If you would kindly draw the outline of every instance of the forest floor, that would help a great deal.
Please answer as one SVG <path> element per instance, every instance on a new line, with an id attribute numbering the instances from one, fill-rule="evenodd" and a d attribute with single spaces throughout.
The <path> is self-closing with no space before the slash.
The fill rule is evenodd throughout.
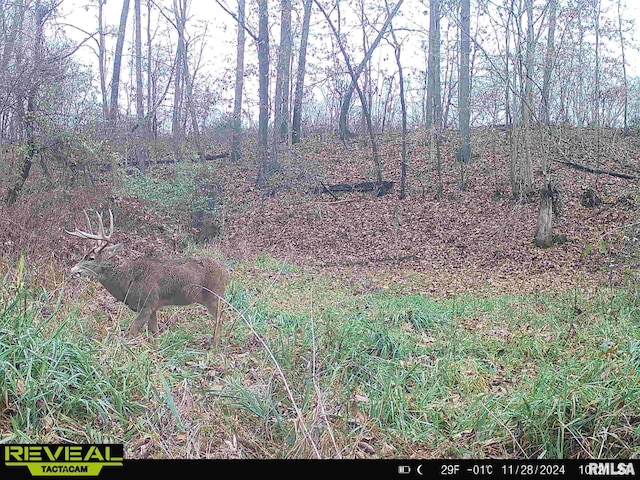
<path id="1" fill-rule="evenodd" d="M 324 185 L 371 181 L 371 151 L 364 145 L 345 150 L 341 144 L 307 143 L 283 162 L 282 171 L 274 176 L 267 194 L 252 187 L 252 172 L 223 171 L 225 196 L 234 200 L 224 207 L 228 214 L 222 247 L 233 258 L 268 253 L 281 260 L 354 280 L 364 289 L 394 288 L 443 296 L 469 291 L 518 292 L 593 286 L 605 281 L 620 282 L 625 272 L 625 255 L 633 249 L 630 232 L 640 207 L 636 181 L 582 172 L 551 161 L 552 176 L 561 193 L 561 214 L 554 219 L 554 234 L 566 236 L 567 242 L 546 250 L 533 246 L 538 211 L 538 194 L 534 194 L 528 204 L 513 202 L 507 165 L 508 145 L 504 131 L 487 129 L 474 132 L 474 145 L 480 145 L 465 173 L 468 188 L 460 190 L 460 165 L 456 163 L 452 141 L 443 147 L 443 197 L 438 201 L 435 192 L 436 173 L 425 134 L 415 133 L 409 138 L 409 197 L 399 200 L 400 142 L 398 136 L 385 138 L 381 150 L 385 180 L 395 181 L 395 191 L 378 198 L 369 193 L 313 194 L 309 192 Z M 541 155 L 616 172 L 639 175 L 640 138 L 623 138 L 612 131 L 602 142 L 600 160 L 596 162 L 597 140 L 594 132 L 569 130 L 544 143 L 539 141 L 532 148 L 537 185 L 541 184 Z M 581 205 L 582 193 L 593 188 L 601 197 L 603 203 L 594 209 Z"/>
<path id="2" fill-rule="evenodd" d="M 0 207 L 0 247 L 13 259 L 24 251 L 34 260 L 51 259 L 57 267 L 73 260 L 82 247 L 62 232 L 84 221 L 80 210 L 113 208 L 120 237 L 128 242 L 131 256 L 179 252 L 194 236 L 189 210 L 193 195 L 210 195 L 219 236 L 210 243 L 231 260 L 248 260 L 264 253 L 308 269 L 352 279 L 364 289 L 389 288 L 398 285 L 439 297 L 469 291 L 519 292 L 596 285 L 604 281 L 620 282 L 634 260 L 629 258 L 634 249 L 634 224 L 640 204 L 636 181 L 584 172 L 551 161 L 552 176 L 560 192 L 561 212 L 554 220 L 554 234 L 566 236 L 566 242 L 544 250 L 533 245 L 537 221 L 538 195 L 534 193 L 528 203 L 514 202 L 509 181 L 507 133 L 500 129 L 479 129 L 474 132 L 474 155 L 466 170 L 467 190 L 460 190 L 460 166 L 455 160 L 455 141 L 445 141 L 443 148 L 443 197 L 438 200 L 435 194 L 436 174 L 425 132 L 413 132 L 409 138 L 408 198 L 399 200 L 400 140 L 396 134 L 380 138 L 384 179 L 396 182 L 393 191 L 379 198 L 370 193 L 311 193 L 322 185 L 371 181 L 371 149 L 361 142 L 345 146 L 334 138 L 317 138 L 306 141 L 281 158 L 281 169 L 271 176 L 266 189 L 255 188 L 256 166 L 251 160 L 232 165 L 225 159 L 208 162 L 207 169 L 195 163 L 196 193 L 174 194 L 173 205 L 155 197 L 154 187 L 174 175 L 164 166 L 151 171 L 150 189 L 127 188 L 137 180 L 127 178 L 117 187 L 102 183 L 62 191 L 54 187 L 62 180 L 45 181 L 36 171 L 28 183 L 20 203 L 11 208 Z M 533 137 L 531 147 L 537 186 L 541 183 L 542 155 L 605 170 L 640 176 L 640 136 L 623 137 L 617 130 L 605 130 L 601 134 L 598 160 L 595 130 L 565 128 L 542 140 Z M 603 203 L 593 209 L 580 204 L 584 190 L 595 189 Z"/>
<path id="3" fill-rule="evenodd" d="M 146 178 L 122 175 L 61 190 L 62 179 L 47 180 L 37 168 L 16 205 L 0 207 L 0 350 L 13 366 L 0 381 L 0 441 L 123 441 L 127 457 L 302 458 L 460 457 L 547 458 L 639 455 L 640 409 L 637 265 L 637 217 L 640 200 L 636 181 L 604 174 L 594 175 L 552 161 L 552 173 L 564 203 L 553 229 L 568 240 L 545 250 L 533 246 L 538 210 L 536 194 L 529 203 L 514 202 L 510 195 L 507 136 L 501 129 L 474 130 L 474 157 L 466 169 L 467 190 L 459 190 L 460 165 L 455 162 L 454 141 L 443 144 L 443 198 L 435 198 L 435 172 L 424 132 L 410 135 L 408 198 L 399 200 L 400 144 L 396 134 L 380 138 L 385 180 L 396 181 L 395 190 L 379 198 L 367 193 L 312 193 L 320 185 L 371 181 L 370 152 L 365 144 L 344 145 L 334 139 L 313 138 L 294 148 L 263 190 L 255 187 L 256 164 L 249 160 L 231 165 L 226 159 L 188 165 L 176 171 L 155 166 Z M 128 257 L 209 252 L 224 258 L 233 271 L 221 351 L 203 347 L 207 318 L 196 306 L 165 310 L 159 317 L 163 332 L 155 338 L 130 340 L 120 334 L 131 323 L 131 313 L 93 282 L 67 281 L 66 274 L 85 248 L 62 230 L 84 227 L 83 209 L 114 210 L 117 241 L 126 241 Z M 543 156 L 629 175 L 639 175 L 640 138 L 611 130 L 563 129 L 531 145 L 537 185 Z M 189 213 L 201 195 L 207 196 L 219 236 L 200 244 Z M 582 193 L 589 188 L 598 192 L 603 204 L 593 208 L 581 205 Z"/>

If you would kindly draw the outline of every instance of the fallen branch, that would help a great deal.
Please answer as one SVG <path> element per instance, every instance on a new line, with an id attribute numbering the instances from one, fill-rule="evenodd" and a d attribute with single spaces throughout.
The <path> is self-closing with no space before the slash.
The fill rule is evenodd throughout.
<path id="1" fill-rule="evenodd" d="M 573 162 L 554 159 L 553 161 L 570 167 L 578 170 L 583 171 L 590 173 L 597 174 L 604 174 L 620 178 L 632 180 L 636 180 L 638 178 L 636 176 L 628 174 L 611 171 L 592 168 L 584 165 L 578 164 Z"/>
<path id="2" fill-rule="evenodd" d="M 394 186 L 394 182 L 388 181 L 384 181 L 382 182 L 362 182 L 354 184 L 342 184 L 326 185 L 320 181 L 322 187 L 317 187 L 312 190 L 312 192 L 317 194 L 327 192 L 333 195 L 333 192 L 373 192 L 377 196 L 382 196 L 391 190 Z"/>
<path id="3" fill-rule="evenodd" d="M 332 197 L 336 200 L 338 200 L 338 198 L 321 180 L 320 183 L 325 190 L 326 191 L 331 194 Z"/>

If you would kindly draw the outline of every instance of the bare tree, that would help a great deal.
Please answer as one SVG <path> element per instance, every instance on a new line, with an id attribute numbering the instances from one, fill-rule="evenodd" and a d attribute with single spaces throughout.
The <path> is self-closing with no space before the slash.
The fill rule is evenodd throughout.
<path id="1" fill-rule="evenodd" d="M 258 53 L 258 91 L 259 100 L 258 133 L 259 150 L 258 155 L 258 170 L 256 182 L 257 186 L 264 187 L 268 177 L 277 167 L 271 163 L 273 158 L 269 153 L 269 62 L 270 58 L 269 35 L 269 23 L 268 0 L 258 0 L 258 12 L 259 22 L 257 35 L 247 26 L 245 22 L 240 20 L 239 16 L 229 10 L 223 2 L 216 0 L 217 4 L 228 14 L 237 21 L 239 26 L 256 42 Z"/>
<path id="2" fill-rule="evenodd" d="M 623 130 L 625 135 L 628 135 L 628 104 L 629 96 L 625 52 L 625 44 L 622 25 L 623 22 L 621 8 L 621 0 L 618 0 L 617 5 L 618 27 L 618 32 L 620 41 L 621 55 L 621 62 L 623 77 L 624 96 L 623 115 Z"/>
<path id="3" fill-rule="evenodd" d="M 231 161 L 238 161 L 241 157 L 242 119 L 242 103 L 244 80 L 244 61 L 245 39 L 245 30 L 244 26 L 245 18 L 245 0 L 238 0 L 238 30 L 237 34 L 236 67 L 233 119 L 233 129 L 231 145 Z"/>
<path id="4" fill-rule="evenodd" d="M 306 67 L 306 55 L 308 40 L 312 7 L 313 0 L 304 0 L 304 14 L 299 51 L 297 73 L 294 96 L 292 128 L 292 144 L 300 142 L 301 132 L 302 107 L 304 88 L 304 82 Z"/>
<path id="5" fill-rule="evenodd" d="M 362 73 L 380 42 L 387 31 L 392 20 L 399 10 L 404 0 L 399 0 L 389 15 L 388 14 L 385 22 L 367 51 L 362 61 L 354 71 L 351 82 L 347 90 L 344 94 L 342 100 L 340 113 L 338 131 L 342 139 L 355 136 L 348 130 L 348 116 L 351 104 L 351 99 L 356 88 L 358 79 Z"/>
<path id="6" fill-rule="evenodd" d="M 442 108 L 440 74 L 440 0 L 430 0 L 430 9 L 429 13 L 430 17 L 428 67 L 427 104 L 427 127 L 429 131 L 431 150 L 431 158 L 435 156 L 437 179 L 437 198 L 440 199 L 443 193 L 442 170 L 441 155 L 440 149 L 442 121 Z"/>
<path id="7" fill-rule="evenodd" d="M 291 69 L 291 53 L 292 49 L 291 26 L 291 11 L 292 7 L 291 0 L 281 0 L 280 45 L 278 49 L 275 92 L 274 113 L 274 140 L 272 150 L 272 167 L 277 168 L 278 160 L 278 156 L 281 146 L 280 144 L 288 142 L 289 134 L 289 100 Z"/>
<path id="8" fill-rule="evenodd" d="M 291 0 L 281 0 L 281 28 L 280 47 L 278 53 L 278 68 L 276 74 L 276 87 L 275 110 L 274 118 L 278 119 L 275 122 L 276 136 L 282 141 L 288 141 L 290 125 L 289 95 L 290 89 L 291 67 L 292 40 L 291 27 L 291 13 L 292 7 Z"/>
<path id="9" fill-rule="evenodd" d="M 460 53 L 459 82 L 459 98 L 458 102 L 459 118 L 459 130 L 461 143 L 458 154 L 459 161 L 466 164 L 470 158 L 470 109 L 469 105 L 470 83 L 470 70 L 469 66 L 470 48 L 470 0 L 462 0 L 460 14 Z M 464 172 L 461 181 L 461 185 L 464 189 L 465 183 Z M 464 166 L 462 166 L 462 173 L 464 170 Z"/>
<path id="10" fill-rule="evenodd" d="M 427 71 L 427 98 L 426 127 L 429 129 L 433 128 L 435 116 L 441 117 L 440 59 L 440 0 L 430 0 L 430 6 L 429 13 L 430 17 L 429 38 L 429 49 Z M 439 125 L 435 122 L 436 126 Z"/>
<path id="11" fill-rule="evenodd" d="M 152 0 L 147 0 L 147 59 L 146 63 L 147 69 L 146 73 L 147 81 L 147 117 L 146 121 L 147 125 L 147 130 L 153 137 L 155 139 L 157 135 L 157 117 L 153 106 L 155 103 L 157 87 L 153 73 L 152 42 L 151 15 L 151 10 Z"/>
<path id="12" fill-rule="evenodd" d="M 123 4 L 121 12 L 120 21 L 114 56 L 114 63 L 111 86 L 110 113 L 110 121 L 112 130 L 114 132 L 118 114 L 118 105 L 120 78 L 122 57 L 129 7 L 129 0 L 123 0 Z"/>
<path id="13" fill-rule="evenodd" d="M 203 52 L 206 46 L 206 29 L 205 34 L 200 37 L 200 51 L 196 58 L 193 73 L 190 72 L 188 51 L 196 39 L 186 43 L 183 72 L 184 76 L 185 91 L 187 116 L 190 117 L 193 140 L 195 144 L 198 157 L 203 160 L 205 157 L 205 152 L 203 151 L 202 144 L 200 137 L 200 129 L 197 118 L 196 111 L 196 107 L 194 99 L 194 86 L 196 82 L 197 74 L 200 69 L 203 56 Z M 184 122 L 186 128 L 187 118 Z"/>
<path id="14" fill-rule="evenodd" d="M 259 18 L 258 49 L 259 79 L 259 123 L 258 127 L 259 137 L 259 165 L 257 181 L 257 185 L 261 187 L 265 186 L 268 177 L 272 171 L 274 166 L 270 162 L 270 156 L 268 150 L 269 99 L 269 36 L 268 13 L 268 0 L 258 0 Z"/>
<path id="15" fill-rule="evenodd" d="M 97 0 L 98 6 L 98 64 L 100 80 L 101 97 L 102 101 L 103 119 L 106 122 L 109 118 L 109 106 L 107 98 L 106 75 L 106 50 L 105 43 L 104 20 L 104 6 L 107 0 Z"/>
<path id="16" fill-rule="evenodd" d="M 340 34 L 334 25 L 329 15 L 319 2 L 319 0 L 313 0 L 325 18 L 334 36 L 338 46 L 342 54 L 352 82 L 358 94 L 364 113 L 372 149 L 372 156 L 374 168 L 375 181 L 379 187 L 376 193 L 377 195 L 383 193 L 382 186 L 383 181 L 382 170 L 379 156 L 377 139 L 375 137 L 368 104 L 366 99 L 357 81 L 356 74 L 352 66 L 347 53 L 342 42 Z"/>
<path id="17" fill-rule="evenodd" d="M 553 69 L 555 54 L 555 48 L 554 44 L 555 40 L 555 35 L 557 11 L 557 0 L 549 0 L 548 3 L 549 14 L 547 40 L 545 56 L 542 91 L 542 100 L 541 104 L 542 108 L 542 113 L 541 117 L 543 122 L 548 125 L 550 122 L 550 110 L 549 106 L 550 102 L 550 82 Z"/>
<path id="18" fill-rule="evenodd" d="M 14 182 L 7 190 L 4 201 L 9 205 L 15 203 L 20 192 L 30 173 L 34 158 L 39 152 L 39 146 L 36 139 L 37 99 L 42 79 L 46 74 L 42 71 L 44 42 L 44 27 L 47 17 L 52 13 L 53 5 L 43 5 L 40 0 L 36 0 L 34 5 L 35 25 L 35 34 L 33 38 L 32 78 L 26 92 L 26 98 L 17 98 L 20 106 L 26 99 L 26 110 L 23 117 L 25 136 L 25 150 L 19 174 Z"/>
<path id="19" fill-rule="evenodd" d="M 173 4 L 175 19 L 175 24 L 178 35 L 178 40 L 176 50 L 175 66 L 174 89 L 172 117 L 172 134 L 176 145 L 176 149 L 179 149 L 179 145 L 183 137 L 182 118 L 181 118 L 184 90 L 184 69 L 186 53 L 185 28 L 186 28 L 188 0 L 174 0 Z"/>
<path id="20" fill-rule="evenodd" d="M 145 123 L 143 91 L 142 62 L 142 43 L 141 20 L 141 0 L 134 0 L 135 28 L 135 67 L 136 89 L 136 108 L 137 124 L 136 135 L 137 139 L 136 146 L 136 155 L 140 172 L 144 174 L 146 163 L 146 153 L 143 144 L 146 139 L 145 130 Z"/>
<path id="21" fill-rule="evenodd" d="M 531 121 L 533 113 L 533 88 L 534 74 L 535 42 L 533 19 L 533 0 L 525 0 L 524 4 L 527 21 L 527 32 L 525 37 L 521 27 L 521 10 L 517 16 L 515 14 L 517 30 L 516 58 L 519 62 L 519 68 L 514 70 L 514 76 L 518 71 L 520 75 L 520 89 L 517 95 L 513 95 L 514 102 L 519 99 L 520 111 L 520 125 L 514 129 L 511 145 L 511 153 L 510 157 L 512 190 L 513 197 L 522 202 L 528 201 L 528 196 L 534 189 L 532 157 L 531 150 Z M 522 38 L 527 38 L 523 56 Z M 524 55 L 524 65 L 520 60 Z M 515 78 L 512 85 L 516 85 Z"/>
<path id="22" fill-rule="evenodd" d="M 395 57 L 398 70 L 399 82 L 399 92 L 401 108 L 401 160 L 400 187 L 399 198 L 403 200 L 406 196 L 407 160 L 407 112 L 403 71 L 401 59 L 401 44 L 398 40 L 394 28 L 390 24 L 390 29 L 392 37 Z M 388 1 L 384 0 L 389 16 L 390 12 Z"/>

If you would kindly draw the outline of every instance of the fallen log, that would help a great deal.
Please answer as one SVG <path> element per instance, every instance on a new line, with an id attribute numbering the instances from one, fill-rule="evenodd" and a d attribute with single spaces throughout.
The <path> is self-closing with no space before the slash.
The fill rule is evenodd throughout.
<path id="1" fill-rule="evenodd" d="M 638 178 L 636 176 L 628 174 L 606 170 L 597 169 L 583 165 L 572 162 L 554 159 L 553 161 L 570 167 L 578 170 L 583 171 L 590 173 L 597 174 L 604 174 L 620 178 L 632 180 L 636 180 Z"/>
<path id="2" fill-rule="evenodd" d="M 321 185 L 312 189 L 312 193 L 318 194 L 325 193 L 329 193 L 335 197 L 332 192 L 373 192 L 377 196 L 382 196 L 389 192 L 393 187 L 395 182 L 387 181 L 381 182 L 363 182 L 352 184 L 342 184 L 326 185 L 320 181 Z"/>

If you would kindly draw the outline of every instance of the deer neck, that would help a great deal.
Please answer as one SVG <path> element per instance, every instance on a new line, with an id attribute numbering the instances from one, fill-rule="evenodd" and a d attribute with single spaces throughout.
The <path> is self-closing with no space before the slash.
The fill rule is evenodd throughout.
<path id="1" fill-rule="evenodd" d="M 132 279 L 129 270 L 119 268 L 111 262 L 105 264 L 103 270 L 97 278 L 97 279 L 113 297 L 120 301 L 125 301 L 130 291 Z"/>

